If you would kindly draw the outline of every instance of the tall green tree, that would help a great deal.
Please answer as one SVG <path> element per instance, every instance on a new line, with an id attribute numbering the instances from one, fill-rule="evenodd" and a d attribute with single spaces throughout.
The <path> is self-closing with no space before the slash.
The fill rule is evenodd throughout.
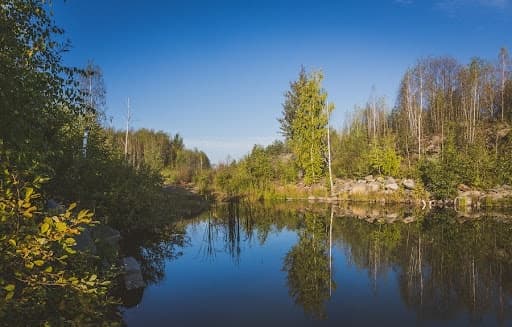
<path id="1" fill-rule="evenodd" d="M 334 107 L 333 105 L 326 107 L 327 93 L 322 87 L 323 74 L 320 72 L 314 72 L 308 75 L 301 69 L 298 81 L 291 84 L 291 89 L 287 96 L 287 100 L 284 107 L 284 115 L 281 120 L 281 129 L 287 131 L 287 139 L 295 156 L 298 166 L 304 171 L 304 181 L 308 184 L 315 182 L 323 175 L 326 162 L 325 157 L 327 151 L 326 138 L 328 118 Z"/>
<path id="2" fill-rule="evenodd" d="M 297 111 L 300 105 L 300 94 L 302 93 L 305 86 L 307 84 L 308 78 L 305 68 L 302 66 L 297 80 L 290 83 L 290 88 L 285 94 L 285 101 L 283 104 L 282 117 L 278 119 L 281 126 L 280 127 L 281 132 L 287 142 L 293 138 L 293 122 L 295 119 Z"/>

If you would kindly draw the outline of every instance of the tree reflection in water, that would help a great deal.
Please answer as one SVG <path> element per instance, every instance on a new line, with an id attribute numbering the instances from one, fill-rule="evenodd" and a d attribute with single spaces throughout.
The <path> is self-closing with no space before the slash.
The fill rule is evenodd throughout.
<path id="1" fill-rule="evenodd" d="M 297 232 L 299 237 L 298 243 L 289 251 L 284 260 L 283 270 L 287 273 L 287 284 L 289 288 L 289 294 L 294 299 L 295 303 L 303 307 L 304 311 L 316 318 L 326 318 L 325 303 L 329 298 L 335 285 L 331 278 L 331 259 L 329 256 L 330 251 L 329 247 L 330 243 L 329 232 L 331 229 L 324 216 L 309 212 L 305 212 L 302 217 L 303 221 Z"/>
<path id="2" fill-rule="evenodd" d="M 378 208 L 345 208 L 295 203 L 243 204 L 215 205 L 207 215 L 180 223 L 183 229 L 189 226 L 198 226 L 204 234 L 200 252 L 206 259 L 214 261 L 220 250 L 232 258 L 235 265 L 240 264 L 245 250 L 255 241 L 262 245 L 271 237 L 279 237 L 282 230 L 292 231 L 297 234 L 297 243 L 290 248 L 283 260 L 282 266 L 290 298 L 309 316 L 319 319 L 328 318 L 327 304 L 336 291 L 336 278 L 343 275 L 343 271 L 332 272 L 337 260 L 332 256 L 342 250 L 347 264 L 365 270 L 375 295 L 380 293 L 382 283 L 390 281 L 381 277 L 390 273 L 395 276 L 398 287 L 395 292 L 408 309 L 416 313 L 419 321 L 434 321 L 451 320 L 462 314 L 467 316 L 475 323 L 481 322 L 485 315 L 494 315 L 498 323 L 512 320 L 512 220 L 496 219 L 479 214 L 479 218 L 465 218 L 453 211 L 442 210 L 419 213 L 411 209 L 401 209 L 395 213 L 389 207 L 383 208 L 382 219 L 378 215 Z M 137 258 L 142 259 L 144 270 L 149 281 L 156 282 L 163 277 L 163 268 L 165 261 L 178 256 L 181 247 L 187 244 L 187 237 L 174 231 L 166 235 L 163 239 L 146 241 Z M 339 297 L 344 298 L 343 289 L 341 285 L 337 291 Z M 415 212 L 414 219 L 410 217 Z"/>

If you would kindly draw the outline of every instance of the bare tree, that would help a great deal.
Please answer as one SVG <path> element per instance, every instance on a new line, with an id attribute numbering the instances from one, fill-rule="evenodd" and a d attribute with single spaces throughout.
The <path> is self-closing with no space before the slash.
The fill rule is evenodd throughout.
<path id="1" fill-rule="evenodd" d="M 508 61 L 509 63 L 509 57 L 508 52 L 506 48 L 501 48 L 500 51 L 499 58 L 500 62 L 501 84 L 501 118 L 502 122 L 504 120 L 505 104 L 505 89 L 507 76 L 506 76 Z"/>
<path id="2" fill-rule="evenodd" d="M 102 122 L 106 120 L 106 89 L 101 68 L 92 61 L 88 61 L 87 65 L 82 71 L 82 73 L 79 79 L 79 87 L 82 98 L 90 112 L 94 113 L 98 122 Z"/>
<path id="3" fill-rule="evenodd" d="M 130 99 L 128 96 L 127 100 L 127 104 L 126 123 L 125 139 L 124 146 L 124 151 L 125 159 L 127 159 L 128 155 L 128 148 L 129 134 L 129 130 L 132 117 L 132 114 L 130 106 Z"/>

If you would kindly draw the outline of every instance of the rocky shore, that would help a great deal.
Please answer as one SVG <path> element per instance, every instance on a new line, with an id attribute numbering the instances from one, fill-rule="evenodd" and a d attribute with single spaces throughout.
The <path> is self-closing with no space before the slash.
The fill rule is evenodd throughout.
<path id="1" fill-rule="evenodd" d="M 460 183 L 457 189 L 458 193 L 455 197 L 447 199 L 435 199 L 427 192 L 422 184 L 408 178 L 402 179 L 389 176 L 380 176 L 376 177 L 369 175 L 361 179 L 335 179 L 332 195 L 327 195 L 326 186 L 319 184 L 308 186 L 298 183 L 296 194 L 307 194 L 307 196 L 288 196 L 285 190 L 278 190 L 284 193 L 287 200 L 306 199 L 310 201 L 331 202 L 348 201 L 378 203 L 384 204 L 388 203 L 399 203 L 414 204 L 425 208 L 442 207 L 474 208 L 495 207 L 512 207 L 512 186 L 506 185 L 497 186 L 487 190 L 472 188 Z"/>

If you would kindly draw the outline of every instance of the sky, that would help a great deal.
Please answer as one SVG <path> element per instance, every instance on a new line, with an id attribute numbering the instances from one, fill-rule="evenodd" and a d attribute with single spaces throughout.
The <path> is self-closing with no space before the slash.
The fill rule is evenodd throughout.
<path id="1" fill-rule="evenodd" d="M 390 108 L 395 104 L 399 82 L 405 70 L 422 57 L 450 55 L 464 63 L 476 56 L 497 61 L 499 49 L 505 47 L 512 51 L 512 0 L 444 0 L 422 1 L 413 0 L 303 1 L 260 0 L 256 1 L 199 1 L 55 0 L 52 5 L 56 24 L 64 29 L 72 45 L 71 50 L 64 55 L 66 65 L 84 67 L 89 59 L 102 68 L 107 91 L 107 115 L 112 116 L 116 128 L 124 125 L 127 100 L 129 96 L 134 118 L 132 124 L 134 128 L 149 128 L 183 136 L 186 146 L 206 151 L 213 164 L 231 158 L 237 159 L 249 152 L 254 144 L 266 145 L 280 138 L 278 120 L 289 83 L 297 78 L 301 65 L 308 70 L 322 70 L 325 76 L 323 85 L 336 109 L 332 116 L 332 127 L 340 128 L 355 105 L 364 105 L 372 93 L 385 97 Z"/>

